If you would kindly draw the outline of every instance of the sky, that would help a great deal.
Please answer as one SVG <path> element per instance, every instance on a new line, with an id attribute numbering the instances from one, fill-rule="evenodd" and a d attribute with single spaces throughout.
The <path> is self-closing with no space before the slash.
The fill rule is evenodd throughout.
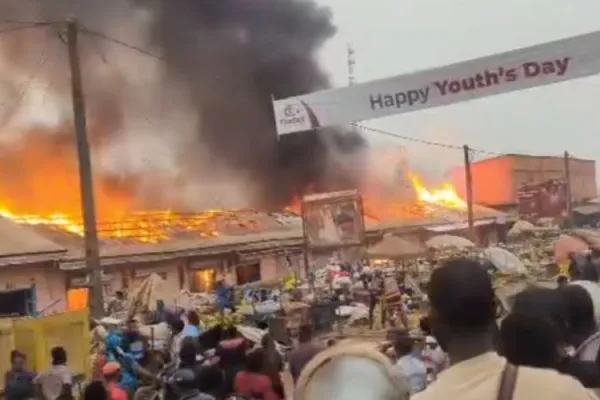
<path id="1" fill-rule="evenodd" d="M 348 82 L 347 47 L 350 42 L 355 50 L 355 78 L 358 83 L 462 61 L 568 37 L 600 29 L 600 2 L 595 0 L 572 0 L 565 2 L 546 0 L 505 0 L 496 2 L 475 0 L 315 0 L 320 4 L 330 7 L 338 32 L 322 49 L 319 56 L 322 66 L 330 76 L 334 86 L 346 86 Z M 562 155 L 565 150 L 577 157 L 594 159 L 600 150 L 600 76 L 597 76 L 428 110 L 368 121 L 365 125 L 412 137 L 459 145 L 467 144 L 472 147 L 503 153 L 522 153 L 538 155 Z M 373 144 L 406 145 L 411 160 L 423 167 L 441 173 L 449 167 L 462 162 L 463 152 L 415 144 L 365 131 L 364 136 Z M 477 154 L 476 159 L 487 157 Z"/>

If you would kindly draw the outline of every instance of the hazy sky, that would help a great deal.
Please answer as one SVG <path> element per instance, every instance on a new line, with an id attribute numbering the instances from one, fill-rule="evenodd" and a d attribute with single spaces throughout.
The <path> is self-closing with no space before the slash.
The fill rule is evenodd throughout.
<path id="1" fill-rule="evenodd" d="M 596 0 L 572 0 L 568 2 L 545 0 L 514 0 L 492 1 L 468 0 L 316 0 L 331 8 L 339 32 L 323 49 L 320 60 L 337 87 L 348 84 L 346 45 L 351 42 L 356 52 L 355 79 L 362 82 L 461 61 L 567 37 L 600 29 L 600 2 Z M 594 159 L 600 150 L 600 76 L 597 76 L 440 108 L 369 121 L 367 125 L 409 136 L 487 149 L 494 151 L 554 155 L 567 150 L 575 156 Z M 371 141 L 393 141 L 400 145 L 407 145 L 410 153 L 426 162 L 448 164 L 461 163 L 461 151 L 442 150 L 386 138 L 374 133 L 365 133 Z"/>

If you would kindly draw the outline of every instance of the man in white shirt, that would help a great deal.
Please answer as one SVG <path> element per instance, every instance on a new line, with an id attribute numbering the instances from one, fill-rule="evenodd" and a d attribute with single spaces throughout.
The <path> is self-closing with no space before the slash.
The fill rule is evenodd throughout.
<path id="1" fill-rule="evenodd" d="M 67 355 L 65 349 L 61 347 L 56 347 L 51 350 L 52 366 L 47 370 L 41 373 L 35 378 L 34 383 L 38 388 L 39 396 L 45 400 L 52 400 L 72 398 L 72 391 L 73 377 L 67 366 Z"/>
<path id="2" fill-rule="evenodd" d="M 506 392 L 505 400 L 599 400 L 596 396 L 587 390 L 576 380 L 552 370 L 521 367 L 516 368 L 516 380 L 503 379 L 507 360 L 496 353 L 494 344 L 497 330 L 495 297 L 490 277 L 476 261 L 467 259 L 454 259 L 446 262 L 432 273 L 429 285 L 430 313 L 429 317 L 432 330 L 443 350 L 448 353 L 451 364 L 450 368 L 441 373 L 436 380 L 424 391 L 415 395 L 414 400 L 496 400 L 503 381 Z"/>

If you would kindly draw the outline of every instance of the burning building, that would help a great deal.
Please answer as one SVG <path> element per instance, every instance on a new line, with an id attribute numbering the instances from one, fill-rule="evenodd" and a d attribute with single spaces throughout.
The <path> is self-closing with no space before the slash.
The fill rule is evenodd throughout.
<path id="1" fill-rule="evenodd" d="M 466 206 L 449 185 L 430 191 L 415 177 L 406 180 L 411 198 L 384 195 L 365 183 L 364 140 L 353 130 L 325 129 L 277 138 L 273 121 L 271 97 L 282 98 L 328 87 L 328 80 L 315 61 L 318 49 L 336 32 L 328 10 L 306 0 L 273 0 L 251 1 L 225 0 L 80 0 L 74 9 L 71 1 L 0 0 L 1 14 L 17 21 L 59 21 L 74 15 L 82 26 L 80 50 L 92 158 L 101 255 L 107 290 L 129 288 L 146 275 L 156 271 L 166 278 L 170 293 L 183 289 L 202 291 L 209 289 L 217 274 L 231 273 L 239 283 L 280 276 L 300 264 L 303 241 L 301 219 L 281 210 L 295 207 L 293 199 L 307 194 L 359 187 L 363 196 L 367 236 L 391 230 L 418 229 L 426 225 L 464 223 Z M 37 248 L 25 251 L 21 264 L 33 264 L 37 253 L 46 255 L 39 267 L 52 265 L 36 281 L 56 272 L 56 288 L 39 295 L 38 310 L 49 306 L 49 299 L 65 297 L 57 311 L 84 298 L 87 281 L 84 260 L 77 163 L 71 117 L 68 66 L 62 38 L 64 25 L 32 25 L 4 36 L 0 42 L 0 69 L 7 83 L 0 88 L 0 95 L 8 100 L 0 115 L 3 134 L 0 138 L 0 216 L 16 230 L 1 234 Z M 477 219 L 486 220 L 490 212 L 476 207 Z M 41 242 L 52 242 L 57 252 L 47 252 Z M 146 54 L 121 46 L 122 42 L 132 43 Z"/>
<path id="2" fill-rule="evenodd" d="M 218 276 L 227 276 L 240 285 L 261 280 L 272 281 L 294 273 L 304 272 L 304 238 L 301 218 L 291 210 L 273 213 L 247 209 L 242 210 L 212 210 L 194 213 L 181 213 L 166 211 L 136 213 L 120 219 L 100 221 L 98 227 L 103 278 L 107 293 L 131 289 L 151 273 L 157 273 L 165 279 L 167 292 L 177 297 L 181 290 L 204 292 L 211 290 Z M 39 303 L 38 310 L 59 311 L 85 304 L 89 279 L 85 266 L 81 219 L 61 214 L 51 214 L 46 216 L 16 215 L 0 210 L 0 221 L 12 228 L 2 234 L 20 243 L 29 243 L 30 248 L 25 248 L 13 258 L 0 256 L 0 262 L 19 264 L 19 274 L 11 277 L 15 269 L 5 269 L 7 276 L 5 281 L 21 287 L 25 283 L 14 281 L 27 272 L 32 280 L 46 283 L 37 286 Z M 384 207 L 382 201 L 364 195 L 365 217 L 367 242 L 375 240 L 387 232 L 421 232 L 426 236 L 441 232 L 466 230 L 466 205 L 448 184 L 432 191 L 425 188 L 417 178 L 413 177 L 417 200 L 404 203 L 388 204 Z M 476 225 L 491 225 L 501 213 L 475 206 Z"/>

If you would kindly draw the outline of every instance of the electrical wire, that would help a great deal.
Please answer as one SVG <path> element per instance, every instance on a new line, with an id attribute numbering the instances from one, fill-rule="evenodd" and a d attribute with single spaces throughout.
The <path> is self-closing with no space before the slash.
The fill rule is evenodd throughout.
<path id="1" fill-rule="evenodd" d="M 0 29 L 0 34 L 8 33 L 30 29 L 44 27 L 55 25 L 57 23 L 49 22 L 44 23 L 40 22 L 41 23 L 28 23 L 23 25 L 10 27 L 8 28 Z M 3 22 L 1 21 L 0 21 L 1 24 Z"/>
<path id="2" fill-rule="evenodd" d="M 108 41 L 121 46 L 128 49 L 139 53 L 143 55 L 164 61 L 165 58 L 155 54 L 138 46 L 132 45 L 118 39 L 113 38 L 103 33 L 96 31 L 90 29 L 83 26 L 80 27 L 80 32 L 88 34 Z"/>
<path id="3" fill-rule="evenodd" d="M 456 150 L 464 150 L 463 146 L 420 139 L 415 138 L 395 133 L 381 129 L 369 127 L 358 123 L 351 123 L 352 126 L 359 129 L 408 141 L 421 144 Z M 164 61 L 165 58 L 142 48 L 111 37 L 103 33 L 81 26 L 80 31 L 87 34 L 103 39 L 123 47 L 149 57 L 159 60 Z M 468 147 L 470 157 L 473 157 L 476 153 L 497 156 L 503 156 L 509 154 Z M 100 55 L 104 62 L 107 62 L 103 54 Z"/>
<path id="4" fill-rule="evenodd" d="M 29 90 L 31 84 L 39 72 L 41 68 L 45 65 L 48 59 L 48 46 L 46 46 L 42 52 L 36 66 L 34 68 L 25 82 L 24 81 L 23 87 L 18 95 L 16 100 L 9 110 L 5 111 L 1 117 L 0 115 L 0 130 L 3 130 L 10 122 L 21 106 L 23 101 L 27 94 Z M 5 105 L 3 102 L 0 106 L 3 109 Z"/>

